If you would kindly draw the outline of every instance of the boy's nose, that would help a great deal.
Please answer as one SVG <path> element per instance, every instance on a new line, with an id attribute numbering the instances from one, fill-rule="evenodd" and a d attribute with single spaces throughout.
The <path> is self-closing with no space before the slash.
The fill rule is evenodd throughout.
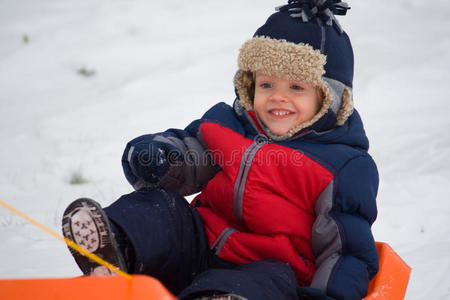
<path id="1" fill-rule="evenodd" d="M 278 88 L 276 89 L 275 89 L 271 95 L 270 100 L 280 102 L 287 102 L 288 100 L 286 93 L 282 89 Z"/>

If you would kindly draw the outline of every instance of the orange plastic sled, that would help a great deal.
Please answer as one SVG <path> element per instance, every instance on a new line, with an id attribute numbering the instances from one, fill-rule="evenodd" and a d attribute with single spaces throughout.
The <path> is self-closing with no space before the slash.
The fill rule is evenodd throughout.
<path id="1" fill-rule="evenodd" d="M 99 300 L 105 299 L 112 300 L 137 300 L 152 299 L 169 300 L 176 299 L 158 280 L 144 275 L 134 275 L 131 280 L 116 276 L 112 277 L 84 277 L 60 279 L 32 279 L 0 280 L 0 299 L 11 300 Z M 377 242 L 377 248 L 380 259 L 380 271 L 370 283 L 368 296 L 364 300 L 398 300 L 403 299 L 405 294 L 411 269 L 392 249 L 389 245 Z"/>
<path id="2" fill-rule="evenodd" d="M 150 299 L 171 300 L 177 299 L 157 280 L 146 275 L 134 275 L 131 280 L 119 276 L 103 277 L 88 277 L 84 276 L 75 278 L 49 279 L 28 279 L 6 280 L 0 280 L 0 299 L 5 300 L 104 300 L 146 300 Z"/>
<path id="3" fill-rule="evenodd" d="M 411 269 L 401 258 L 387 243 L 377 242 L 376 245 L 379 257 L 380 266 L 378 274 L 370 281 L 368 294 L 363 300 L 399 300 L 404 299 L 411 271 Z"/>

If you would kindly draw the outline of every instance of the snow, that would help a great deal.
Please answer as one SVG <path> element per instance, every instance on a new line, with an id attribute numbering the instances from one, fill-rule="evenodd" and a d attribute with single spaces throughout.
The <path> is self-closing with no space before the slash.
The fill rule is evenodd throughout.
<path id="1" fill-rule="evenodd" d="M 139 135 L 163 130 L 170 127 L 182 128 L 218 101 L 232 102 L 234 95 L 232 84 L 239 47 L 283 0 L 239 1 L 194 1 L 94 0 L 89 1 L 23 0 L 1 0 L 0 8 L 0 198 L 59 233 L 62 212 L 71 201 L 82 196 L 95 198 L 105 207 L 131 189 L 122 174 L 120 159 L 126 142 Z M 362 116 L 371 144 L 370 152 L 378 164 L 380 175 L 379 216 L 373 228 L 376 240 L 388 242 L 413 269 L 406 299 L 450 299 L 450 206 L 446 189 L 450 184 L 450 135 L 448 131 L 450 107 L 446 90 L 450 81 L 450 4 L 443 0 L 372 1 L 348 1 L 352 7 L 347 16 L 338 19 L 351 38 L 355 54 L 355 71 L 354 90 L 356 106 Z M 49 277 L 78 276 L 80 272 L 65 246 L 58 240 L 0 207 L 0 278 Z M 76 172 L 88 182 L 80 185 L 68 184 Z"/>

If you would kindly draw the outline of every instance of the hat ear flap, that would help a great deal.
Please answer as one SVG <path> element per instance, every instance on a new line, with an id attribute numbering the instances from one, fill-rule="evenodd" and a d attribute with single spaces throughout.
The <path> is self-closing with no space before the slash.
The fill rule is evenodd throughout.
<path id="1" fill-rule="evenodd" d="M 236 90 L 240 103 L 245 109 L 249 110 L 253 110 L 253 104 L 255 89 L 255 81 L 253 73 L 250 71 L 245 71 L 239 70 L 236 74 L 234 78 L 234 82 Z"/>
<path id="2" fill-rule="evenodd" d="M 353 112 L 354 108 L 353 103 L 353 97 L 351 89 L 349 87 L 345 87 L 344 90 L 342 97 L 342 103 L 337 115 L 337 123 L 335 123 L 339 126 L 342 126 L 348 118 Z"/>

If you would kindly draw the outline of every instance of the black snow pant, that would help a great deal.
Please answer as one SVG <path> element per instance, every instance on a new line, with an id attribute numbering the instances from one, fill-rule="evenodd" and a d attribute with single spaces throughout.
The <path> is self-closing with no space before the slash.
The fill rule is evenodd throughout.
<path id="1" fill-rule="evenodd" d="M 266 260 L 240 265 L 235 265 L 218 258 L 209 247 L 202 220 L 196 209 L 190 206 L 184 198 L 172 190 L 156 189 L 145 189 L 125 195 L 105 209 L 106 215 L 110 218 L 115 236 L 122 249 L 129 247 L 133 249 L 132 256 L 133 265 L 130 266 L 130 273 L 150 275 L 160 280 L 169 290 L 183 299 L 193 299 L 200 295 L 207 295 L 213 292 L 233 293 L 249 299 L 299 299 L 299 289 L 294 273 L 288 264 L 273 260 Z"/>

